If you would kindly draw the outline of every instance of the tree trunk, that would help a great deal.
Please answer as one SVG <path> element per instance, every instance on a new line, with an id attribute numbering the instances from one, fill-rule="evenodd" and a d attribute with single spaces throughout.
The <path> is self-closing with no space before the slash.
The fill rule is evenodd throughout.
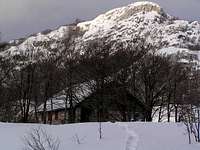
<path id="1" fill-rule="evenodd" d="M 66 93 L 65 103 L 65 107 L 64 116 L 64 122 L 66 125 L 67 121 L 67 115 L 68 111 L 67 113 L 68 106 L 67 103 L 68 105 L 68 97 Z"/>
<path id="2" fill-rule="evenodd" d="M 46 118 L 47 114 L 46 111 L 47 101 L 45 101 L 44 104 L 42 116 L 42 120 L 45 125 L 47 122 Z"/>
<path id="3" fill-rule="evenodd" d="M 49 123 L 52 124 L 52 123 L 53 119 L 52 121 L 53 117 L 52 119 L 53 113 L 53 102 L 51 98 L 51 107 L 50 118 Z"/>
<path id="4" fill-rule="evenodd" d="M 146 110 L 145 117 L 147 119 L 144 119 L 148 122 L 152 122 L 152 109 L 148 109 L 150 110 Z"/>
<path id="5" fill-rule="evenodd" d="M 170 92 L 168 96 L 167 109 L 167 119 L 169 123 L 170 121 L 171 114 L 170 105 L 171 93 Z"/>
<path id="6" fill-rule="evenodd" d="M 174 105 L 175 109 L 175 122 L 179 122 L 178 117 L 178 104 L 176 104 Z"/>

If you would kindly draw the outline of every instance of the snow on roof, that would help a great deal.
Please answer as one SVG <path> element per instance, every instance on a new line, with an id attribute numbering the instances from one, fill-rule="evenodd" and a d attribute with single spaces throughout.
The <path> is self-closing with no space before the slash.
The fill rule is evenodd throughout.
<path id="1" fill-rule="evenodd" d="M 52 98 L 49 99 L 46 104 L 46 111 L 53 111 L 61 109 L 65 109 L 65 102 L 66 96 L 64 95 L 59 95 L 61 96 L 56 96 Z M 44 107 L 44 103 L 42 104 L 38 107 L 38 112 L 42 112 Z"/>
<path id="2" fill-rule="evenodd" d="M 81 84 L 77 85 L 76 86 L 74 89 L 75 93 L 73 95 L 74 101 L 74 105 L 75 105 L 80 102 L 82 101 L 92 93 L 92 86 L 94 83 L 95 82 L 91 81 L 87 83 L 86 82 Z M 64 90 L 62 91 L 56 95 L 51 98 L 48 99 L 46 106 L 46 111 L 53 111 L 63 109 L 65 109 L 66 95 L 65 91 Z M 42 104 L 38 107 L 38 112 L 42 112 L 44 107 L 44 103 Z M 69 108 L 69 102 L 67 105 L 67 108 Z"/>

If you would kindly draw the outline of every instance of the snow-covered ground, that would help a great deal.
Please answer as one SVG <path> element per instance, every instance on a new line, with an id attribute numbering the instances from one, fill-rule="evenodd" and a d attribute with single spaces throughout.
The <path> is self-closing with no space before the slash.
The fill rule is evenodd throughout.
<path id="1" fill-rule="evenodd" d="M 200 150 L 200 145 L 196 144 L 189 145 L 187 139 L 186 133 L 184 125 L 173 123 L 116 123 L 107 123 L 103 123 L 103 139 L 99 141 L 98 132 L 98 124 L 96 123 L 75 124 L 63 125 L 51 125 L 23 124 L 18 124 L 0 123 L 0 150 L 22 150 L 24 145 L 22 140 L 25 135 L 30 132 L 31 129 L 41 127 L 48 131 L 48 133 L 54 136 L 59 138 L 61 142 L 60 146 L 60 150 Z M 75 135 L 79 137 L 81 144 L 76 143 Z"/>

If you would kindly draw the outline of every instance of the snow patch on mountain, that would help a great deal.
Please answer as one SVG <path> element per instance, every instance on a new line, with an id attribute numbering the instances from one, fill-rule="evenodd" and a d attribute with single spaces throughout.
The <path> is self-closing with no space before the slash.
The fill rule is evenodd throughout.
<path id="1" fill-rule="evenodd" d="M 188 64 L 190 63 L 194 65 L 197 69 L 200 69 L 200 51 L 198 50 L 191 50 L 184 48 L 168 47 L 166 48 L 161 49 L 156 53 L 159 55 L 168 55 L 173 56 L 177 58 L 177 57 L 179 58 L 178 61 L 184 63 L 184 64 Z"/>

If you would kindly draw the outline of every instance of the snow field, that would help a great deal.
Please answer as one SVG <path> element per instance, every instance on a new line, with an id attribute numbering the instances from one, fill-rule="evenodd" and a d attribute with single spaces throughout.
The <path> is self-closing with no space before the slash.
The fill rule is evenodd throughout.
<path id="1" fill-rule="evenodd" d="M 68 125 L 52 125 L 30 124 L 18 124 L 4 123 L 0 123 L 0 150 L 22 150 L 24 146 L 23 139 L 32 129 L 42 128 L 46 130 L 49 134 L 56 138 L 57 136 L 61 142 L 59 150 L 200 150 L 200 145 L 194 143 L 191 145 L 188 144 L 188 141 L 185 128 L 183 124 L 169 123 L 144 123 L 140 122 L 122 123 L 111 123 L 107 122 L 103 124 L 103 139 L 99 140 L 98 129 L 98 123 L 66 124 Z M 77 141 L 77 136 L 80 143 L 79 145 Z"/>

